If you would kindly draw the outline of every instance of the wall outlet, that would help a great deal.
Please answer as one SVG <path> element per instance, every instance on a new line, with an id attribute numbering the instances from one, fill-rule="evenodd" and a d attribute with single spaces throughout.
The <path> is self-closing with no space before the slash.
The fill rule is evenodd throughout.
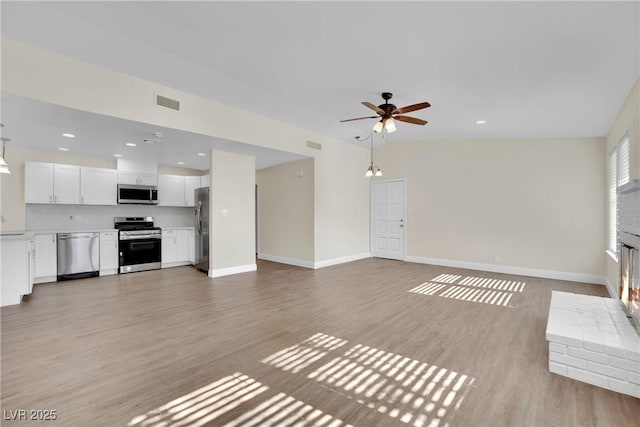
<path id="1" fill-rule="evenodd" d="M 500 261 L 500 255 L 498 254 L 493 254 L 493 262 L 494 264 L 498 264 Z"/>

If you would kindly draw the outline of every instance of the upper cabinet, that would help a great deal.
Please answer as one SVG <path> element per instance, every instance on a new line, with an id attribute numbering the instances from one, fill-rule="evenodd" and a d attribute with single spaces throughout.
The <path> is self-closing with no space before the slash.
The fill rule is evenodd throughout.
<path id="1" fill-rule="evenodd" d="M 116 170 L 110 169 L 83 167 L 72 165 L 32 162 L 25 162 L 25 203 L 114 205 L 116 204 Z"/>
<path id="2" fill-rule="evenodd" d="M 56 164 L 33 162 L 25 162 L 25 203 L 32 203 L 59 204 L 80 204 L 80 166 Z"/>
<path id="3" fill-rule="evenodd" d="M 158 174 L 158 190 L 159 206 L 194 207 L 194 190 L 201 187 L 200 176 L 190 176 L 172 175 Z"/>
<path id="4" fill-rule="evenodd" d="M 184 182 L 185 184 L 184 176 L 159 174 L 158 177 L 158 192 L 159 206 L 185 206 L 185 193 Z"/>
<path id="5" fill-rule="evenodd" d="M 195 189 L 202 187 L 201 186 L 201 181 L 200 176 L 185 176 L 185 185 L 184 183 L 185 191 L 185 206 L 191 207 L 195 206 L 194 202 L 195 194 Z"/>
<path id="6" fill-rule="evenodd" d="M 53 197 L 54 189 L 54 164 L 48 163 L 25 162 L 25 203 L 54 203 Z"/>
<path id="7" fill-rule="evenodd" d="M 81 203 L 89 205 L 117 205 L 117 179 L 118 175 L 116 169 L 110 169 L 86 167 L 81 167 Z"/>
<path id="8" fill-rule="evenodd" d="M 125 159 L 117 159 L 117 183 L 121 184 L 138 185 L 157 186 L 158 184 L 157 164 L 148 162 L 137 161 Z"/>
<path id="9" fill-rule="evenodd" d="M 209 187 L 210 185 L 210 175 L 208 174 L 206 175 L 200 176 L 200 187 Z"/>

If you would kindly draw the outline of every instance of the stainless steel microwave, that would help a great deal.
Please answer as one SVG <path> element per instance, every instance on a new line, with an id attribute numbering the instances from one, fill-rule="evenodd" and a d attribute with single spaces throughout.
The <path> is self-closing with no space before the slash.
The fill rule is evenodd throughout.
<path id="1" fill-rule="evenodd" d="M 118 187 L 118 204 L 148 204 L 153 205 L 158 204 L 158 191 L 156 186 L 126 185 L 120 184 Z"/>

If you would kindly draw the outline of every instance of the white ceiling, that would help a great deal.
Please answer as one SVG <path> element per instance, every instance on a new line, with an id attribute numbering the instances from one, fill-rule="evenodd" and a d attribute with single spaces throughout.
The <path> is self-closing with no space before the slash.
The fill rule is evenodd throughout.
<path id="1" fill-rule="evenodd" d="M 152 161 L 156 161 L 160 164 L 204 170 L 209 169 L 209 150 L 217 149 L 256 157 L 256 170 L 282 163 L 298 160 L 305 157 L 296 154 L 178 130 L 96 114 L 32 100 L 7 93 L 2 93 L 2 110 L 3 136 L 12 139 L 7 145 L 7 158 L 10 163 L 11 155 L 10 148 L 14 146 L 49 151 L 57 151 L 61 148 L 66 148 L 70 154 L 115 159 L 114 154 L 120 154 L 122 158 Z M 143 139 L 152 139 L 160 142 L 153 144 L 145 143 Z M 76 138 L 65 138 L 61 133 L 72 133 Z M 126 146 L 126 143 L 136 143 L 135 147 Z M 161 133 L 161 137 L 154 136 L 157 132 Z M 202 152 L 206 156 L 197 156 Z"/>
<path id="2" fill-rule="evenodd" d="M 394 92 L 393 104 L 402 106 L 428 100 L 433 107 L 409 114 L 430 121 L 426 127 L 400 123 L 390 142 L 476 138 L 605 136 L 640 71 L 640 2 L 167 2 L 2 2 L 2 36 L 252 111 L 351 142 L 355 135 L 368 135 L 374 120 L 339 124 L 338 120 L 369 115 L 361 101 L 381 103 L 380 91 Z M 484 126 L 473 123 L 479 118 L 488 121 Z"/>

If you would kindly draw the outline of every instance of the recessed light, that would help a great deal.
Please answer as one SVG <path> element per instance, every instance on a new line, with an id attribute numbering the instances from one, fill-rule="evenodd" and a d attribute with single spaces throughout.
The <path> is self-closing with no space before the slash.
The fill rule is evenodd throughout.
<path id="1" fill-rule="evenodd" d="M 62 133 L 62 136 L 69 138 L 75 138 L 75 135 L 70 133 Z"/>
<path id="2" fill-rule="evenodd" d="M 119 158 L 123 157 L 122 156 L 121 154 L 114 154 L 114 157 Z"/>
<path id="3" fill-rule="evenodd" d="M 206 156 L 206 153 L 197 153 L 197 155 L 202 157 Z"/>
<path id="4" fill-rule="evenodd" d="M 134 143 L 128 142 L 130 143 L 126 143 L 125 145 L 130 147 L 134 147 L 137 145 Z"/>
<path id="5" fill-rule="evenodd" d="M 176 163 L 179 165 L 184 165 L 184 162 L 180 161 Z"/>
<path id="6" fill-rule="evenodd" d="M 478 124 L 486 124 L 486 121 L 484 120 L 476 120 L 475 123 Z"/>
<path id="7" fill-rule="evenodd" d="M 63 151 L 69 151 L 69 149 L 64 147 L 59 147 L 58 150 Z"/>

